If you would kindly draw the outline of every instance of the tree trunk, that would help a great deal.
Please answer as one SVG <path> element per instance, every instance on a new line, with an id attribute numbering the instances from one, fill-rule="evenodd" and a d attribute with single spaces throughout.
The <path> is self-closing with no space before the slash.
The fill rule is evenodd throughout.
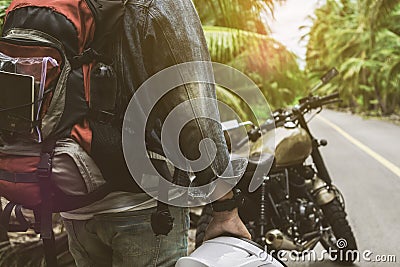
<path id="1" fill-rule="evenodd" d="M 374 89 L 376 97 L 378 101 L 379 107 L 382 113 L 382 115 L 387 115 L 388 112 L 386 104 L 383 100 L 377 83 L 377 78 L 375 73 L 374 75 Z"/>

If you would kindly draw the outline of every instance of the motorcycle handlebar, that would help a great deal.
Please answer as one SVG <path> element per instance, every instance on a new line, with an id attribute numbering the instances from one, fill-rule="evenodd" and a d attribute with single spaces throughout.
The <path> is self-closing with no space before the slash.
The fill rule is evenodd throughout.
<path id="1" fill-rule="evenodd" d="M 298 115 L 297 112 L 303 113 L 306 110 L 310 109 L 318 108 L 324 105 L 340 102 L 339 93 L 333 93 L 333 94 L 320 98 L 311 96 L 300 100 L 300 104 L 297 108 L 293 108 L 291 112 L 289 112 L 283 116 L 279 116 L 275 117 L 276 120 L 268 121 L 263 124 L 258 128 L 253 129 L 248 132 L 248 137 L 238 142 L 236 146 L 238 148 L 245 144 L 249 139 L 254 142 L 261 136 L 261 131 L 265 130 L 268 131 L 281 126 L 284 125 L 288 118 L 292 121 L 296 119 Z M 282 115 L 282 112 L 278 112 L 281 114 Z"/>
<path id="2" fill-rule="evenodd" d="M 339 93 L 335 93 L 324 97 L 321 97 L 319 100 L 322 105 L 325 101 L 326 102 L 339 98 Z"/>
<path id="3" fill-rule="evenodd" d="M 300 104 L 297 109 L 298 110 L 302 112 L 306 110 L 311 108 L 312 109 L 318 108 L 324 105 L 336 102 L 336 99 L 337 101 L 339 97 L 339 93 L 335 93 L 324 97 L 318 98 L 320 97 L 315 97 L 311 96 L 303 99 L 300 101 Z"/>

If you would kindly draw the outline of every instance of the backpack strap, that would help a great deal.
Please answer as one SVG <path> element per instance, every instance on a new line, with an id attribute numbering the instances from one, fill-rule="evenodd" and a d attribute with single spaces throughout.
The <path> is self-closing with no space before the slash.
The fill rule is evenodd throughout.
<path id="1" fill-rule="evenodd" d="M 44 250 L 46 265 L 49 267 L 56 267 L 58 266 L 57 261 L 57 255 L 55 241 L 54 233 L 55 232 L 51 231 L 51 236 L 49 239 L 45 239 L 43 238 L 42 237 Z"/>
<path id="2" fill-rule="evenodd" d="M 80 67 L 83 65 L 88 64 L 94 61 L 101 61 L 110 65 L 112 59 L 107 57 L 105 51 L 109 48 L 110 40 L 116 35 L 116 31 L 120 29 L 121 20 L 125 11 L 125 7 L 126 1 L 120 0 L 108 1 L 110 0 L 86 0 L 86 1 L 94 16 L 96 27 L 94 38 L 90 45 L 84 52 L 69 59 L 72 68 L 75 69 Z"/>
<path id="3" fill-rule="evenodd" d="M 38 182 L 38 180 L 37 176 L 31 173 L 14 173 L 6 171 L 0 170 L 0 180 L 16 183 L 34 183 Z"/>
<path id="4" fill-rule="evenodd" d="M 18 231 L 19 232 L 23 232 L 27 231 L 30 227 L 30 223 L 27 221 L 22 212 L 22 205 L 16 205 L 15 209 L 15 213 L 17 221 L 18 221 L 19 225 L 12 225 L 14 224 L 9 225 L 9 231 L 14 232 Z"/>
<path id="5" fill-rule="evenodd" d="M 96 28 L 93 42 L 90 46 L 96 51 L 101 52 L 106 48 L 109 43 L 109 40 L 116 36 L 116 31 L 121 29 L 120 25 L 125 11 L 126 0 L 115 0 L 111 1 L 107 0 L 86 0 L 88 5 L 95 17 Z"/>
<path id="6" fill-rule="evenodd" d="M 27 221 L 22 213 L 22 206 L 16 204 L 12 202 L 8 202 L 1 214 L 0 219 L 0 224 L 4 229 L 5 231 L 14 232 L 26 232 L 30 227 L 30 223 Z M 14 213 L 15 211 L 16 218 L 19 224 L 10 224 L 10 219 L 12 211 L 15 207 Z"/>
<path id="7" fill-rule="evenodd" d="M 41 234 L 41 238 L 47 239 L 51 239 L 52 225 L 52 202 L 51 189 L 52 187 L 51 182 L 52 166 L 52 162 L 54 153 L 55 143 L 57 143 L 53 140 L 48 140 L 43 143 L 41 152 L 39 165 L 38 165 L 36 173 L 39 182 L 42 201 L 41 208 L 41 228 L 40 230 Z"/>
<path id="8" fill-rule="evenodd" d="M 52 167 L 52 163 L 56 141 L 52 139 L 50 139 L 43 142 L 40 160 L 36 173 L 36 175 L 39 181 L 42 202 L 39 209 L 40 218 L 34 218 L 40 220 L 40 234 L 43 241 L 45 258 L 47 266 L 57 266 L 57 260 L 55 248 L 55 243 L 54 234 L 52 226 L 52 196 L 51 192 L 52 186 L 51 181 Z"/>

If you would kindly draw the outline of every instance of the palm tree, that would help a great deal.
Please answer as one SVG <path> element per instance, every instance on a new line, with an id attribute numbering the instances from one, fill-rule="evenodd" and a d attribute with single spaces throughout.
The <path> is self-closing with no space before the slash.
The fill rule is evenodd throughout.
<path id="1" fill-rule="evenodd" d="M 304 84 L 304 77 L 297 64 L 295 55 L 291 53 L 281 44 L 268 35 L 268 26 L 262 20 L 262 16 L 272 15 L 274 4 L 281 1 L 263 0 L 193 0 L 196 6 L 204 27 L 204 31 L 206 36 L 212 60 L 218 62 L 227 64 L 240 70 L 253 79 L 258 85 L 273 107 L 281 107 L 292 103 L 296 96 L 302 94 L 302 89 L 299 85 Z"/>
<path id="2" fill-rule="evenodd" d="M 312 73 L 319 73 L 332 66 L 338 66 L 342 73 L 339 85 L 326 87 L 326 90 L 340 89 L 345 105 L 360 111 L 378 111 L 384 115 L 392 113 L 399 107 L 400 97 L 399 86 L 400 60 L 399 53 L 400 39 L 398 22 L 400 7 L 400 1 L 396 0 L 391 1 L 377 0 L 360 0 L 356 1 L 350 0 L 328 0 L 325 5 L 315 11 L 314 24 L 310 32 L 310 40 L 308 45 L 307 58 L 308 70 Z"/>
<path id="3" fill-rule="evenodd" d="M 260 14 L 263 13 L 267 13 L 272 14 L 273 12 L 274 4 L 280 1 L 266 0 L 193 0 L 203 24 L 204 25 L 208 25 L 221 26 L 265 34 L 269 31 L 266 25 L 262 20 Z"/>

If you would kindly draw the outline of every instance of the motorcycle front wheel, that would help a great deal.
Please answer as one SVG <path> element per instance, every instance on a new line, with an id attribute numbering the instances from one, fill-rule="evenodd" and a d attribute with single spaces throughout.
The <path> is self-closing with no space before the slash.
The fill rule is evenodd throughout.
<path id="1" fill-rule="evenodd" d="M 321 239 L 321 243 L 326 250 L 330 251 L 330 256 L 331 260 L 344 265 L 351 265 L 357 258 L 357 254 L 358 254 L 356 241 L 354 235 L 350 226 L 346 218 L 347 214 L 344 210 L 343 205 L 336 199 L 335 199 L 329 203 L 322 206 L 321 208 L 323 212 L 324 216 L 324 226 L 330 229 L 323 235 Z"/>

